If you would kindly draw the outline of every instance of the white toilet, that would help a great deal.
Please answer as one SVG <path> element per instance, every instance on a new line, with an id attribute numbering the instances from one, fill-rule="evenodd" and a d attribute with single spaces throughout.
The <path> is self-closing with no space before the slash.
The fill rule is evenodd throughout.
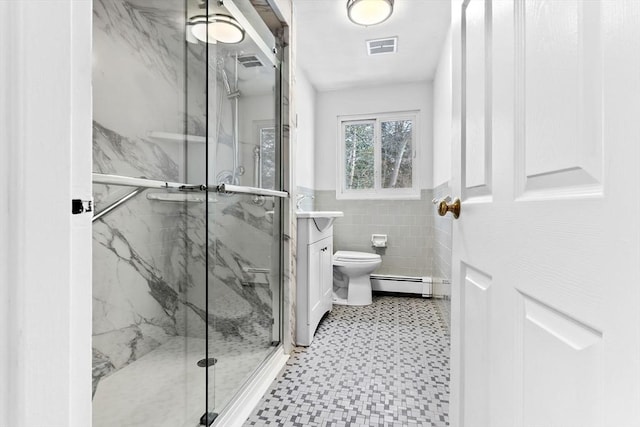
<path id="1" fill-rule="evenodd" d="M 334 254 L 333 261 L 334 268 L 338 270 L 346 280 L 336 280 L 334 277 L 334 304 L 338 304 L 360 306 L 372 304 L 372 289 L 370 275 L 375 269 L 379 267 L 382 261 L 380 255 L 372 253 L 347 251 L 338 251 Z"/>

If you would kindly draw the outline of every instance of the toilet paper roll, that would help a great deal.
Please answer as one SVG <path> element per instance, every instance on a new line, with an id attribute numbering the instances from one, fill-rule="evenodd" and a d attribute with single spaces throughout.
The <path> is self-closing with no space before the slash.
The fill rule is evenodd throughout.
<path id="1" fill-rule="evenodd" d="M 382 248 L 387 247 L 387 235 L 385 234 L 372 234 L 371 239 L 372 245 L 373 247 Z"/>

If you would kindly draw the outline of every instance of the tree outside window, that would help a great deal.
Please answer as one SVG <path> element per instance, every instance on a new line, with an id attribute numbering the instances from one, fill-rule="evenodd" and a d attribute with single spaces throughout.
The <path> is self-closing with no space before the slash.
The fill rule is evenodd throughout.
<path id="1" fill-rule="evenodd" d="M 396 120 L 392 121 L 383 121 L 380 123 L 381 129 L 381 158 L 382 188 L 412 188 L 412 170 L 413 166 L 412 159 L 413 120 Z"/>
<path id="2" fill-rule="evenodd" d="M 360 123 L 346 124 L 344 137 L 345 141 L 345 187 L 348 189 L 374 189 L 374 123 L 368 122 Z"/>
<path id="3" fill-rule="evenodd" d="M 261 165 L 260 163 L 261 182 L 262 188 L 271 189 L 275 189 L 276 159 L 276 148 L 275 144 L 276 138 L 275 131 L 275 127 L 272 125 L 259 128 L 260 153 Z"/>
<path id="4" fill-rule="evenodd" d="M 387 114 L 365 119 L 340 118 L 341 135 L 342 139 L 341 162 L 340 181 L 343 187 L 337 190 L 343 198 L 412 198 L 419 194 L 419 189 L 415 188 L 414 166 L 415 150 L 414 146 L 416 117 L 416 113 Z"/>

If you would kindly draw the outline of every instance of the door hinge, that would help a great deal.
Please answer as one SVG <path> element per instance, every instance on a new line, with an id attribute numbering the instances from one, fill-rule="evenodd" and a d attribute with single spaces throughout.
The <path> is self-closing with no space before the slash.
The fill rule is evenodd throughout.
<path id="1" fill-rule="evenodd" d="M 77 215 L 77 214 L 81 214 L 87 212 L 92 212 L 93 210 L 93 204 L 92 200 L 91 200 L 72 199 L 72 214 Z"/>

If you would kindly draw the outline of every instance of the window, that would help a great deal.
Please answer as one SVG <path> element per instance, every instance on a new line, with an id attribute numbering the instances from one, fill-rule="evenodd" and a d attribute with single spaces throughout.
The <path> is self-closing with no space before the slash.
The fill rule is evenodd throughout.
<path id="1" fill-rule="evenodd" d="M 253 122 L 254 134 L 257 141 L 254 147 L 254 186 L 269 189 L 276 189 L 276 129 L 272 120 L 260 120 Z"/>
<path id="2" fill-rule="evenodd" d="M 260 156 L 261 162 L 260 166 L 261 180 L 261 188 L 275 189 L 275 170 L 276 166 L 275 157 L 276 152 L 275 149 L 275 141 L 276 137 L 275 132 L 275 127 L 272 125 L 268 127 L 262 127 L 259 129 L 260 151 Z"/>
<path id="3" fill-rule="evenodd" d="M 361 117 L 339 117 L 341 148 L 338 153 L 338 179 L 337 198 L 347 199 L 388 198 L 419 198 L 419 191 L 414 164 L 416 156 L 415 144 L 417 112 Z"/>

